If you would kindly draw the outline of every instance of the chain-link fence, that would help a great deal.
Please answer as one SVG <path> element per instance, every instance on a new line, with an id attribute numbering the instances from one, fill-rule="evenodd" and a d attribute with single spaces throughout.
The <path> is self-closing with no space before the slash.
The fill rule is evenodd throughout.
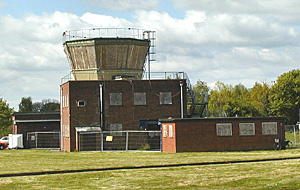
<path id="1" fill-rule="evenodd" d="M 83 132 L 79 133 L 78 139 L 79 147 L 79 151 L 135 151 L 133 150 L 139 151 L 161 151 L 161 131 L 103 131 L 101 132 Z"/>
<path id="2" fill-rule="evenodd" d="M 60 149 L 60 132 L 30 132 L 28 133 L 27 134 L 27 148 L 34 148 L 39 149 L 37 148 L 46 149 Z"/>
<path id="3" fill-rule="evenodd" d="M 291 141 L 292 143 L 292 147 L 299 147 L 300 145 L 299 133 L 299 129 L 298 125 L 285 125 L 285 136 L 286 140 Z"/>

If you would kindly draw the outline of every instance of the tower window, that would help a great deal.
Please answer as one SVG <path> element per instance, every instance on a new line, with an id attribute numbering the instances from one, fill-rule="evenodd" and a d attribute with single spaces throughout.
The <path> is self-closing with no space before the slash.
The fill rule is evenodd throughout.
<path id="1" fill-rule="evenodd" d="M 110 105 L 119 106 L 123 105 L 122 104 L 122 93 L 110 93 Z"/>
<path id="2" fill-rule="evenodd" d="M 160 92 L 160 105 L 168 105 L 172 104 L 172 92 Z"/>
<path id="3" fill-rule="evenodd" d="M 77 106 L 80 107 L 84 107 L 86 104 L 87 103 L 83 100 L 79 100 L 78 102 L 77 100 Z"/>

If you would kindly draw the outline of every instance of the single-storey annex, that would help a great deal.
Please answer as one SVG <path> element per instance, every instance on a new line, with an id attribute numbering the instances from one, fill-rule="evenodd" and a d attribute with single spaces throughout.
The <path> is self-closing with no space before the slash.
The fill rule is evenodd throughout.
<path id="1" fill-rule="evenodd" d="M 236 117 L 234 118 L 200 118 L 192 119 L 194 118 L 178 119 L 168 119 L 160 120 L 162 127 L 162 152 L 168 152 L 172 153 L 179 152 L 188 152 L 211 151 L 236 151 L 259 150 L 268 150 L 273 149 L 275 139 L 279 139 L 283 140 L 285 137 L 285 131 L 284 127 L 285 123 L 285 118 L 281 117 Z"/>

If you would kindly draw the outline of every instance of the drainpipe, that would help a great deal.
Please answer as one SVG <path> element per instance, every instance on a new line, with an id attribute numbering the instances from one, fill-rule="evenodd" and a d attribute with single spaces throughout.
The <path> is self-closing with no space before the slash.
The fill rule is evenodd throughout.
<path id="1" fill-rule="evenodd" d="M 182 120 L 184 116 L 183 109 L 183 83 L 184 82 L 180 81 L 180 85 L 181 97 L 181 118 Z"/>
<path id="2" fill-rule="evenodd" d="M 99 86 L 100 86 L 100 98 L 99 96 L 100 100 L 100 126 L 102 130 L 103 128 L 103 85 L 101 82 Z"/>
<path id="3" fill-rule="evenodd" d="M 60 95 L 60 109 L 61 115 L 60 113 L 61 118 L 60 120 L 61 130 L 61 135 L 60 133 L 61 139 L 61 148 L 62 152 L 64 148 L 63 144 L 64 146 L 63 140 L 64 142 L 63 135 L 63 89 L 61 86 Z"/>

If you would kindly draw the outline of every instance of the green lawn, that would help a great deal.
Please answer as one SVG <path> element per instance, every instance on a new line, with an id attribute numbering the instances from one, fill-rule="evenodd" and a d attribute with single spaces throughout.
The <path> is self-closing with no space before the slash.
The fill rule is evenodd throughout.
<path id="1" fill-rule="evenodd" d="M 160 168 L 128 170 L 92 172 L 36 176 L 16 177 L 0 178 L 0 189 L 106 189 L 300 189 L 300 160 L 287 160 L 285 161 L 217 165 L 201 166 L 192 166 L 168 168 Z M 57 170 L 76 169 L 99 168 L 123 166 L 136 166 L 166 164 L 187 163 L 221 161 L 292 157 L 300 157 L 300 150 L 295 149 L 280 151 L 264 151 L 242 152 L 223 152 L 179 153 L 175 154 L 155 152 L 74 152 L 70 153 L 46 150 L 5 150 L 0 152 L 2 158 L 0 164 L 1 174 L 10 173 Z"/>

